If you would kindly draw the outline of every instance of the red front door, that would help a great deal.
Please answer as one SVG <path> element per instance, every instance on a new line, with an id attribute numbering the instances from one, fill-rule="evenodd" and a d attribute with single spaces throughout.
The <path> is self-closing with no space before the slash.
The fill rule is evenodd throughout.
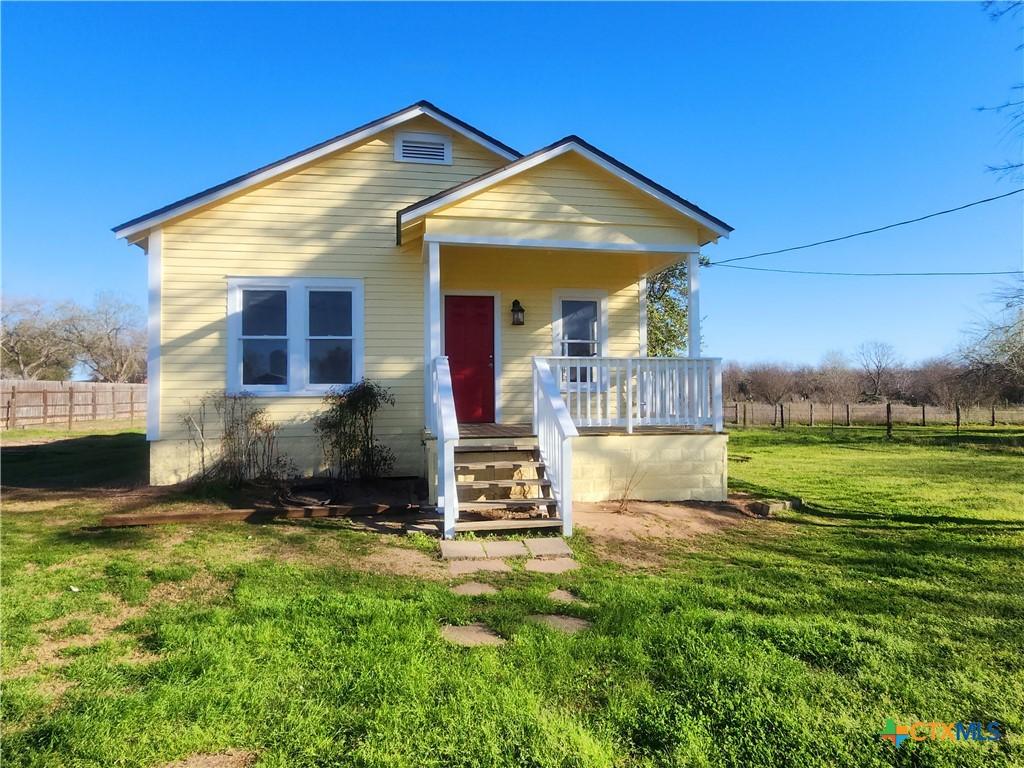
<path id="1" fill-rule="evenodd" d="M 452 379 L 457 419 L 465 423 L 494 422 L 494 298 L 487 296 L 445 296 L 445 353 L 448 357 Z"/>

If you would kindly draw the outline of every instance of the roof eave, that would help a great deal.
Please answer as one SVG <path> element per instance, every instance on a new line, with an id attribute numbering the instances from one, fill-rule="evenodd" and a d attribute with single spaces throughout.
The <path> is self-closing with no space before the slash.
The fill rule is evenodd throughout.
<path id="1" fill-rule="evenodd" d="M 112 228 L 115 237 L 128 239 L 171 220 L 255 185 L 282 175 L 350 145 L 421 115 L 425 115 L 484 146 L 507 160 L 515 160 L 522 157 L 521 153 L 427 101 L 419 102 L 286 157 L 130 220 Z"/>

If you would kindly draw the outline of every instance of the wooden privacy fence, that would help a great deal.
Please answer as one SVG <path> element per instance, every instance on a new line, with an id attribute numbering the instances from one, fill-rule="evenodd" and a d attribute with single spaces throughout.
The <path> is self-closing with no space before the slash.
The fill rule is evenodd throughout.
<path id="1" fill-rule="evenodd" d="M 785 425 L 824 426 L 834 425 L 839 426 L 871 425 L 882 426 L 887 424 L 886 403 L 812 403 L 804 401 L 783 403 Z M 926 426 L 943 424 L 954 425 L 958 422 L 956 408 L 891 403 L 891 419 L 893 424 Z M 725 405 L 725 419 L 727 423 L 739 426 L 761 426 L 777 424 L 779 420 L 779 406 L 757 402 L 734 402 Z M 978 425 L 997 424 L 1024 425 L 1024 406 L 976 406 L 960 406 L 960 423 Z"/>
<path id="2" fill-rule="evenodd" d="M 0 411 L 4 430 L 44 424 L 64 424 L 70 429 L 75 423 L 102 420 L 129 420 L 144 419 L 146 411 L 146 384 L 3 380 L 0 384 Z"/>

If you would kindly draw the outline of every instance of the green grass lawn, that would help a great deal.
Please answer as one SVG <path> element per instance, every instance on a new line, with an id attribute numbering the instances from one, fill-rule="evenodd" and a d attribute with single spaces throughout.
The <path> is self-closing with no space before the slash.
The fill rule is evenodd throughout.
<path id="1" fill-rule="evenodd" d="M 500 594 L 473 598 L 454 596 L 447 581 L 367 572 L 366 560 L 384 551 L 390 561 L 424 557 L 432 542 L 356 532 L 337 522 L 300 521 L 97 531 L 82 529 L 116 506 L 173 503 L 157 499 L 116 501 L 113 494 L 38 488 L 64 468 L 67 486 L 113 483 L 115 462 L 133 479 L 144 465 L 144 445 L 135 434 L 67 442 L 61 455 L 39 453 L 48 470 L 3 452 L 4 484 L 18 486 L 5 502 L 2 522 L 3 758 L 11 766 L 153 766 L 196 753 L 251 749 L 262 766 L 865 766 L 994 766 L 1024 765 L 1024 432 L 976 429 L 958 439 L 939 429 L 901 429 L 893 442 L 873 429 L 801 430 L 749 430 L 730 436 L 730 478 L 735 490 L 803 498 L 804 508 L 684 544 L 657 542 L 667 566 L 633 572 L 599 559 L 582 531 L 571 541 L 584 568 L 558 577 L 515 572 L 488 576 Z M 902 723 L 1000 720 L 1009 736 L 999 742 L 909 742 L 897 749 L 877 736 L 888 717 Z M 556 610 L 544 595 L 554 587 L 570 588 L 588 602 L 559 610 L 593 621 L 593 628 L 571 638 L 527 621 L 528 614 Z M 510 640 L 501 648 L 462 649 L 440 640 L 438 624 L 482 621 Z"/>

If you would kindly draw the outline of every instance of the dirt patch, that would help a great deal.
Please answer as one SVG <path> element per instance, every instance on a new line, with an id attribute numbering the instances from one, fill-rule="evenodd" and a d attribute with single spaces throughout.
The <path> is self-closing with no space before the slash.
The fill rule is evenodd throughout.
<path id="1" fill-rule="evenodd" d="M 418 550 L 392 546 L 382 546 L 363 557 L 345 561 L 343 565 L 362 571 L 377 574 L 408 576 L 432 580 L 448 579 L 449 574 L 441 562 Z"/>
<path id="2" fill-rule="evenodd" d="M 573 507 L 575 524 L 584 530 L 601 556 L 627 566 L 643 567 L 663 564 L 666 552 L 664 547 L 651 546 L 652 542 L 692 542 L 701 536 L 714 533 L 748 523 L 756 516 L 747 508 L 752 499 L 745 496 L 732 496 L 726 502 L 655 502 L 631 501 L 626 512 L 618 512 L 619 502 L 577 503 Z"/>
<path id="3" fill-rule="evenodd" d="M 32 657 L 10 671 L 7 676 L 14 678 L 33 674 L 44 668 L 65 666 L 69 661 L 63 654 L 67 649 L 89 647 L 101 643 L 127 622 L 143 615 L 154 606 L 161 603 L 174 603 L 189 599 L 196 599 L 206 602 L 226 594 L 232 586 L 204 571 L 183 582 L 165 582 L 152 587 L 145 603 L 135 606 L 129 605 L 116 598 L 110 600 L 111 610 L 103 614 L 73 613 L 38 625 L 44 636 L 39 644 L 31 648 Z M 69 624 L 76 621 L 86 621 L 89 625 L 88 633 L 66 636 L 60 636 Z"/>
<path id="4" fill-rule="evenodd" d="M 159 768 L 247 768 L 255 763 L 256 753 L 248 751 L 236 750 L 229 750 L 225 752 L 214 754 L 207 753 L 193 755 L 182 760 L 162 764 Z"/>

